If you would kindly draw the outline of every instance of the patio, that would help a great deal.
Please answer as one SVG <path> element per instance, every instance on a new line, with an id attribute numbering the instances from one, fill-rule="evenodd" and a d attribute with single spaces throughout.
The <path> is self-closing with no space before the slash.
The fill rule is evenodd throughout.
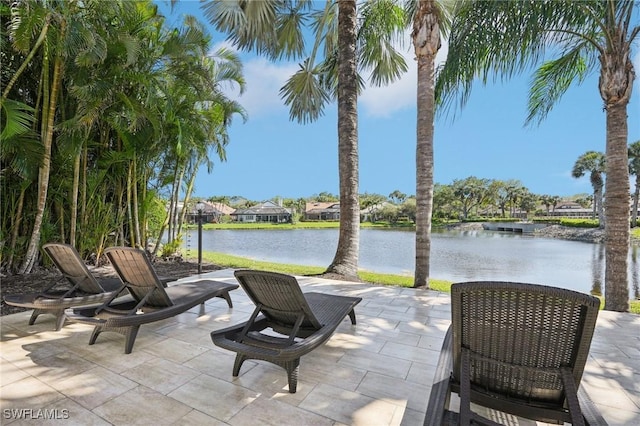
<path id="1" fill-rule="evenodd" d="M 197 307 L 177 317 L 141 327 L 131 355 L 123 354 L 123 336 L 112 333 L 102 334 L 94 346 L 87 345 L 92 327 L 69 323 L 59 332 L 53 331 L 54 319 L 47 315 L 33 326 L 27 326 L 29 312 L 1 317 L 0 367 L 2 424 L 49 424 L 64 418 L 65 424 L 92 425 L 176 424 L 205 425 L 422 425 L 432 378 L 444 335 L 450 321 L 449 295 L 439 292 L 301 277 L 300 282 L 304 291 L 315 291 L 363 297 L 363 301 L 356 307 L 357 325 L 352 326 L 346 318 L 328 343 L 301 359 L 297 394 L 288 394 L 286 371 L 266 362 L 247 361 L 236 379 L 231 374 L 235 354 L 213 346 L 209 335 L 210 331 L 245 320 L 254 308 L 241 289 L 232 292 L 233 310 L 218 298 L 208 301 L 203 316 Z M 582 383 L 610 425 L 640 424 L 640 316 L 601 311 Z M 205 274 L 212 279 L 235 281 L 231 269 Z M 532 425 L 536 422 L 501 415 L 501 421 L 511 425 Z"/>

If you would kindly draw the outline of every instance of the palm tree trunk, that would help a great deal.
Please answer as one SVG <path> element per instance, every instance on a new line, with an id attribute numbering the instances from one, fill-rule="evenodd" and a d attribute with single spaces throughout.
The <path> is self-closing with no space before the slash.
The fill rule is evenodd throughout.
<path id="1" fill-rule="evenodd" d="M 433 0 L 423 0 L 418 3 L 412 34 L 417 61 L 417 134 L 416 157 L 416 243 L 414 287 L 428 287 L 429 277 L 431 236 L 431 224 L 433 204 L 433 156 L 435 91 L 435 57 L 440 46 L 439 25 L 435 11 L 435 6 Z"/>
<path id="2" fill-rule="evenodd" d="M 21 188 L 16 209 L 15 217 L 15 221 L 12 225 L 11 239 L 8 253 L 7 270 L 12 271 L 16 244 L 18 239 L 21 223 L 22 222 L 25 196 L 28 186 L 24 184 L 21 187 Z"/>
<path id="3" fill-rule="evenodd" d="M 142 242 L 140 224 L 138 189 L 138 179 L 137 160 L 134 155 L 132 162 L 132 187 L 131 185 L 132 193 L 132 202 L 133 224 L 133 229 L 138 247 L 147 248 L 141 244 Z"/>
<path id="4" fill-rule="evenodd" d="M 81 157 L 82 150 L 81 148 L 74 160 L 73 173 L 73 180 L 71 196 L 70 228 L 70 233 L 69 242 L 72 246 L 76 247 L 76 237 L 78 214 L 78 197 L 80 181 L 80 177 Z"/>
<path id="5" fill-rule="evenodd" d="M 137 247 L 137 243 L 133 220 L 132 202 L 133 192 L 132 188 L 134 184 L 134 179 L 132 176 L 133 172 L 132 170 L 133 166 L 133 162 L 131 162 L 128 167 L 127 177 L 126 182 L 126 207 L 129 236 L 129 245 L 132 247 Z"/>
<path id="6" fill-rule="evenodd" d="M 640 169 L 637 173 L 635 185 L 634 199 L 633 204 L 632 217 L 631 221 L 632 227 L 636 227 L 638 225 L 637 222 L 637 215 L 639 203 L 640 193 Z"/>
<path id="7" fill-rule="evenodd" d="M 47 14 L 43 27 L 38 38 L 36 42 L 23 62 L 19 68 L 12 77 L 5 87 L 2 94 L 2 100 L 4 101 L 8 96 L 10 91 L 20 76 L 32 61 L 35 55 L 39 48 L 45 40 L 47 35 L 51 20 L 51 15 Z"/>
<path id="8" fill-rule="evenodd" d="M 629 310 L 628 265 L 628 256 L 630 243 L 629 204 L 629 195 L 630 191 L 629 180 L 627 139 L 628 135 L 627 120 L 627 102 L 609 103 L 606 112 L 606 128 L 607 133 L 606 142 L 606 172 L 607 178 L 605 184 L 605 244 L 606 248 L 605 271 L 605 309 L 623 312 Z"/>
<path id="9" fill-rule="evenodd" d="M 339 12 L 338 17 L 338 61 L 339 65 L 338 76 L 338 137 L 340 204 L 340 222 L 339 239 L 335 257 L 326 272 L 336 273 L 351 278 L 357 277 L 359 253 L 359 238 L 360 214 L 358 190 L 359 186 L 358 156 L 357 101 L 356 31 L 357 25 L 356 2 L 351 0 L 338 1 Z"/>
<path id="10" fill-rule="evenodd" d="M 38 189 L 37 204 L 32 233 L 24 260 L 17 273 L 22 274 L 30 272 L 37 258 L 39 247 L 41 231 L 41 227 L 46 205 L 51 164 L 51 151 L 53 138 L 58 92 L 61 85 L 63 69 L 63 62 L 62 57 L 59 53 L 55 58 L 53 76 L 48 97 L 48 110 L 43 135 L 43 140 L 44 152 L 42 164 L 39 170 Z M 64 38 L 66 27 L 65 21 L 61 21 L 60 40 Z M 44 66 L 48 63 L 45 59 Z M 49 78 L 45 74 L 45 79 Z"/>
<path id="11" fill-rule="evenodd" d="M 597 209 L 599 224 L 599 228 L 604 229 L 606 223 L 606 219 L 604 214 L 603 191 L 603 186 L 601 185 L 597 190 L 597 192 L 595 198 L 598 200 L 596 204 L 597 204 Z"/>

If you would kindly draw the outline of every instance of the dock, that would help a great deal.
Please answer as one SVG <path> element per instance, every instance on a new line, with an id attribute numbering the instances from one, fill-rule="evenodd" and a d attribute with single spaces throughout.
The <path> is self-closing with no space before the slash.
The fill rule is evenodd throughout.
<path id="1" fill-rule="evenodd" d="M 538 229 L 548 226 L 547 224 L 538 224 L 527 222 L 487 222 L 482 225 L 484 230 L 497 231 L 502 231 L 519 233 L 526 234 L 532 233 Z"/>

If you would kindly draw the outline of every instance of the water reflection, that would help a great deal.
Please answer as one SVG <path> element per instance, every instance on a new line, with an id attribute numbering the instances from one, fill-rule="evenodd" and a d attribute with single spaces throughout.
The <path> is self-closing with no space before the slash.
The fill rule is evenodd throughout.
<path id="1" fill-rule="evenodd" d="M 498 280 L 537 283 L 573 289 L 585 293 L 604 294 L 604 245 L 526 236 L 512 233 L 484 231 L 439 231 L 433 231 L 430 270 L 430 276 L 455 282 L 475 280 Z M 203 235 L 203 250 L 221 252 L 265 261 L 305 265 L 328 266 L 335 254 L 338 238 L 338 229 L 318 230 L 204 230 Z M 373 272 L 412 275 L 414 270 L 415 254 L 415 233 L 407 230 L 392 230 L 362 229 L 361 234 L 359 267 Z M 630 294 L 638 298 L 640 259 L 639 248 L 634 246 L 629 259 Z M 196 240 L 195 235 L 186 239 L 188 249 L 193 253 Z"/>

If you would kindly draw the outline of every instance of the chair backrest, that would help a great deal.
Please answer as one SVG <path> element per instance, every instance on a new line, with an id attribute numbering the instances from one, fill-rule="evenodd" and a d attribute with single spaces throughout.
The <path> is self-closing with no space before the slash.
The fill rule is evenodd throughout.
<path id="1" fill-rule="evenodd" d="M 104 289 L 90 272 L 77 251 L 74 247 L 68 244 L 56 243 L 48 243 L 43 245 L 43 249 L 56 266 L 72 285 L 84 292 L 94 294 L 102 293 Z"/>
<path id="2" fill-rule="evenodd" d="M 104 250 L 116 272 L 136 301 L 140 301 L 146 297 L 145 305 L 155 307 L 165 307 L 173 305 L 173 303 L 165 291 L 163 286 L 145 252 L 140 249 L 128 247 L 111 247 Z"/>
<path id="3" fill-rule="evenodd" d="M 501 282 L 467 282 L 452 285 L 452 309 L 454 377 L 460 380 L 461 348 L 465 348 L 471 355 L 471 384 L 496 394 L 522 399 L 562 405 L 564 401 L 561 375 L 556 372 L 561 367 L 571 368 L 575 383 L 579 385 L 587 358 L 595 326 L 600 302 L 598 298 L 570 290 L 532 284 Z"/>
<path id="4" fill-rule="evenodd" d="M 238 281 L 254 304 L 261 307 L 261 312 L 270 322 L 290 327 L 294 325 L 301 313 L 305 316 L 300 328 L 305 329 L 320 329 L 322 326 L 310 308 L 295 277 L 289 275 L 265 271 L 247 270 L 237 270 L 234 274 Z"/>

